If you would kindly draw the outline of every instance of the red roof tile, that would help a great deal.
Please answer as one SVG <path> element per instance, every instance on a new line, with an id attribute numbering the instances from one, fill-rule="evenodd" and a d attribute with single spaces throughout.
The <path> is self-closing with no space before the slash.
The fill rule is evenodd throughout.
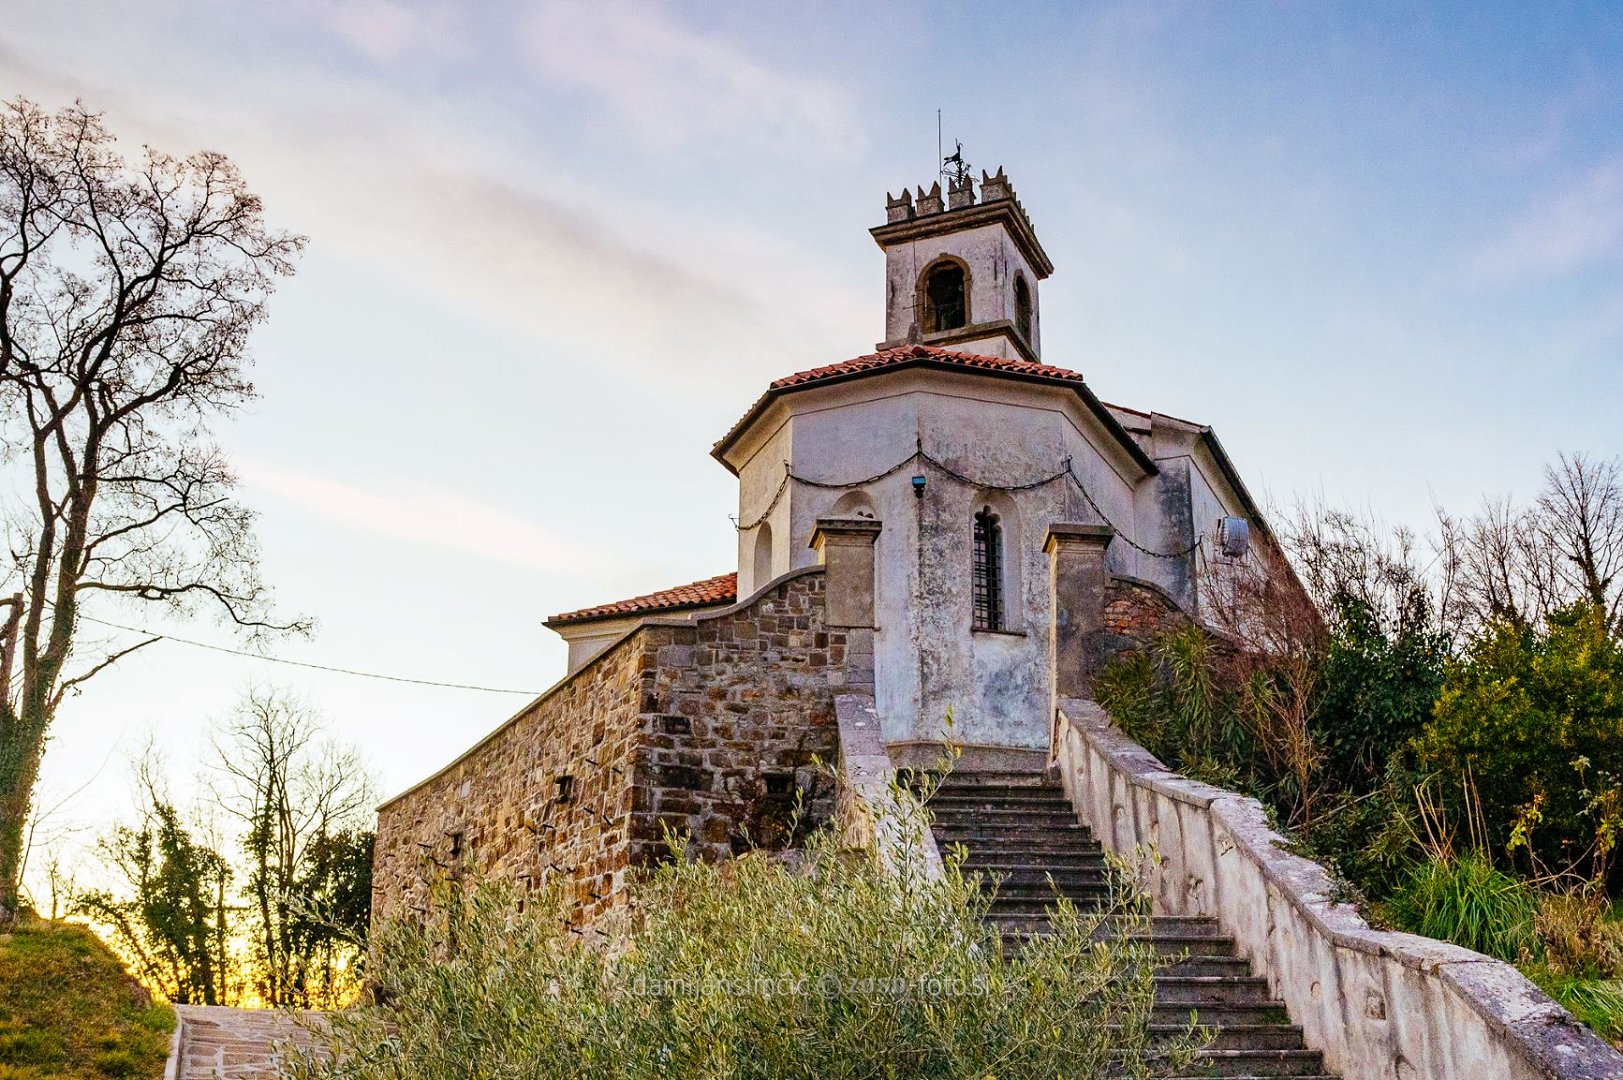
<path id="1" fill-rule="evenodd" d="M 923 344 L 910 344 L 799 372 L 774 381 L 748 411 L 712 449 L 712 455 L 731 471 L 735 467 L 727 461 L 726 451 L 750 424 L 755 421 L 778 396 L 820 384 L 836 382 L 909 367 L 929 368 L 1063 385 L 1073 390 L 1148 474 L 1156 471 L 1155 464 L 1092 393 L 1080 372 L 1019 359 L 961 352 Z"/>
<path id="2" fill-rule="evenodd" d="M 735 602 L 737 598 L 737 573 L 730 573 L 640 596 L 551 616 L 543 625 L 553 627 L 609 618 L 720 605 Z"/>
<path id="3" fill-rule="evenodd" d="M 787 376 L 771 383 L 769 389 L 779 390 L 900 365 L 927 362 L 949 367 L 1006 372 L 1025 376 L 1083 383 L 1083 375 L 1074 371 L 1019 359 L 959 352 L 922 344 L 911 344 L 858 357 L 835 364 L 812 369 Z"/>

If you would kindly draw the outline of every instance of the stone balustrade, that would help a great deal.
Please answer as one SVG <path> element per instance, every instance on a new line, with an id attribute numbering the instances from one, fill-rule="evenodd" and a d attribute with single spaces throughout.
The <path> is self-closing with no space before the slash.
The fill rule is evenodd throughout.
<path id="1" fill-rule="evenodd" d="M 1334 884 L 1322 866 L 1285 851 L 1256 800 L 1178 776 L 1115 727 L 1096 702 L 1069 698 L 1059 704 L 1054 763 L 1079 815 L 1106 848 L 1125 855 L 1149 851 L 1140 871 L 1158 914 L 1214 916 L 1302 1027 L 1308 1044 L 1323 1051 L 1327 1067 L 1348 1080 L 1614 1080 L 1623 1076 L 1623 1056 L 1579 1023 L 1510 965 L 1434 939 L 1372 929 L 1349 904 L 1336 902 Z"/>

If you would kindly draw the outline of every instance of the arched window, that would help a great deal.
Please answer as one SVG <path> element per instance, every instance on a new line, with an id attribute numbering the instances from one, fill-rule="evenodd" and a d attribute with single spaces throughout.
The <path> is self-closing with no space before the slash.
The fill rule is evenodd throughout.
<path id="1" fill-rule="evenodd" d="M 1015 312 L 1015 321 L 1017 333 L 1026 343 L 1030 344 L 1032 333 L 1032 300 L 1030 290 L 1023 275 L 1017 275 L 1014 284 Z"/>
<path id="2" fill-rule="evenodd" d="M 771 526 L 763 522 L 759 527 L 755 538 L 752 589 L 757 591 L 773 579 L 773 541 Z"/>
<path id="3" fill-rule="evenodd" d="M 972 625 L 974 629 L 989 630 L 1005 630 L 1003 583 L 1003 537 L 999 515 L 989 506 L 984 506 L 974 517 L 972 578 L 973 608 Z"/>
<path id="4" fill-rule="evenodd" d="M 957 329 L 966 325 L 968 320 L 965 270 L 961 264 L 951 261 L 943 261 L 932 266 L 926 273 L 923 290 L 924 312 L 922 329 L 927 333 Z"/>

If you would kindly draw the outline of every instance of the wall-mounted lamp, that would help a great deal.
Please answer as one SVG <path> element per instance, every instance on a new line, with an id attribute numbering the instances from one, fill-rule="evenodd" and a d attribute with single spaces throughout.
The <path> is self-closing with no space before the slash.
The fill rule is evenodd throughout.
<path id="1" fill-rule="evenodd" d="M 922 498 L 925 490 L 926 482 L 926 477 L 923 475 L 916 475 L 911 478 L 913 492 L 917 498 Z"/>

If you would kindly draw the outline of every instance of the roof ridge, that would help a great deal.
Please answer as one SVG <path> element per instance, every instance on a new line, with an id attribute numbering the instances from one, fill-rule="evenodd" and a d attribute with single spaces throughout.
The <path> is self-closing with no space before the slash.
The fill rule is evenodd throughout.
<path id="1" fill-rule="evenodd" d="M 950 365 L 1030 374 L 1066 381 L 1085 382 L 1082 374 L 1072 370 L 1029 360 L 952 350 L 921 343 L 908 343 L 791 374 L 769 383 L 769 390 L 780 389 L 913 360 L 935 360 Z"/>
<path id="2" fill-rule="evenodd" d="M 737 571 L 732 571 L 720 575 L 621 600 L 591 606 L 551 616 L 542 624 L 549 627 L 650 612 L 678 610 L 695 607 L 705 607 L 735 602 L 737 598 Z"/>

